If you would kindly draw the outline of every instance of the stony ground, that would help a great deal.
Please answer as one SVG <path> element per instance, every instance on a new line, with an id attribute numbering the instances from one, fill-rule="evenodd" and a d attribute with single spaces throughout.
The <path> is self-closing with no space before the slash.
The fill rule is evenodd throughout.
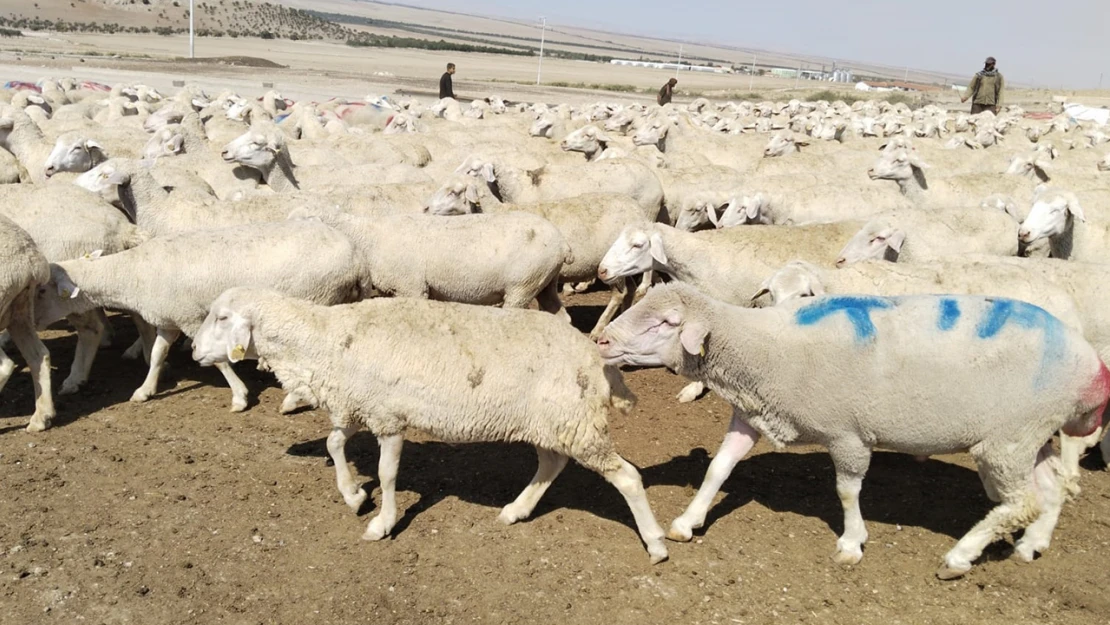
<path id="1" fill-rule="evenodd" d="M 876 453 L 861 503 L 872 535 L 862 564 L 844 569 L 830 561 L 841 519 L 830 461 L 819 448 L 776 451 L 763 443 L 734 472 L 693 543 L 669 543 L 671 560 L 651 567 L 623 500 L 602 478 L 573 464 L 558 478 L 531 520 L 506 528 L 495 521 L 499 508 L 513 499 L 535 471 L 534 451 L 524 446 L 501 444 L 449 445 L 414 435 L 405 445 L 397 488 L 402 517 L 391 539 L 371 544 L 358 539 L 376 508 L 371 502 L 356 516 L 341 501 L 325 454 L 326 415 L 315 411 L 278 415 L 282 395 L 270 375 L 245 368 L 243 378 L 259 399 L 245 415 L 227 413 L 230 395 L 216 371 L 195 367 L 186 351 L 173 350 L 171 375 L 156 398 L 142 405 L 126 401 L 143 376 L 143 366 L 119 357 L 135 335 L 125 318 L 115 317 L 116 346 L 101 351 L 90 386 L 80 396 L 60 398 L 57 427 L 36 436 L 22 430 L 32 409 L 29 375 L 20 370 L 0 399 L 0 623 L 466 623 L 766 623 L 923 624 L 1105 623 L 1110 610 L 1110 477 L 1094 457 L 1084 459 L 1083 493 L 1065 509 L 1051 549 L 1032 565 L 1007 560 L 1011 544 L 997 543 L 966 579 L 942 583 L 932 576 L 945 550 L 990 508 L 967 456 L 936 458 L 921 464 L 904 454 Z M 611 427 L 621 453 L 640 468 L 655 512 L 664 526 L 688 504 L 728 423 L 729 407 L 713 395 L 686 406 L 672 400 L 685 381 L 662 370 L 641 370 L 626 375 L 640 403 L 630 416 L 614 415 Z M 375 439 L 363 432 L 350 443 L 349 456 L 377 503 Z M 57 330 L 48 340 L 60 381 L 72 357 L 73 335 Z M 572 300 L 576 325 L 588 329 L 606 296 L 595 292 Z"/>

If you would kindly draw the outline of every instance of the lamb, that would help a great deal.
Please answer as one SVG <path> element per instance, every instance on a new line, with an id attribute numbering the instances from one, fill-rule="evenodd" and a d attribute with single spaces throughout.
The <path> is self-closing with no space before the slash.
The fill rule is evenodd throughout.
<path id="1" fill-rule="evenodd" d="M 831 296 L 764 309 L 747 309 L 716 301 L 683 283 L 651 289 L 642 301 L 608 326 L 597 342 L 606 365 L 666 366 L 687 377 L 705 382 L 734 406 L 731 427 L 692 504 L 672 525 L 667 537 L 689 541 L 727 475 L 763 435 L 776 445 L 817 443 L 829 449 L 837 476 L 837 492 L 844 510 L 844 529 L 832 559 L 843 566 L 860 563 L 868 533 L 859 509 L 859 494 L 874 446 L 921 456 L 967 451 L 975 458 L 987 496 L 1000 503 L 947 553 L 936 576 L 947 580 L 965 575 L 987 544 L 1019 528 L 1026 531 L 1015 547 L 1015 557 L 1028 562 L 1048 547 L 1063 501 L 1058 458 L 1047 441 L 1058 428 L 1070 435 L 1083 435 L 1097 428 L 1110 393 L 1110 372 L 1082 336 L 1039 307 L 1013 300 L 970 296 Z M 806 393 L 791 387 L 801 374 L 806 379 Z"/>
<path id="2" fill-rule="evenodd" d="M 1094 262 L 1105 262 L 1110 244 L 1110 225 L 1103 223 L 1091 223 L 1087 221 L 1078 199 L 1074 193 L 1048 188 L 1037 194 L 1031 210 L 1020 226 L 1019 239 L 1028 246 L 1046 238 L 1050 247 L 1049 256 L 1053 258 Z"/>
<path id="3" fill-rule="evenodd" d="M 787 262 L 798 259 L 831 265 L 837 257 L 837 241 L 848 238 L 862 225 L 858 221 L 810 226 L 769 226 L 688 233 L 662 224 L 626 227 L 604 256 L 598 268 L 598 277 L 607 284 L 651 270 L 664 272 L 676 280 L 688 283 L 717 299 L 739 305 L 748 304 L 751 295 L 760 287 L 762 279 Z M 704 386 L 694 381 L 677 395 L 680 403 L 692 402 L 705 391 Z"/>
<path id="4" fill-rule="evenodd" d="M 504 308 L 524 308 L 535 298 L 542 310 L 570 321 L 557 292 L 560 268 L 575 262 L 571 249 L 557 227 L 541 217 L 523 212 L 465 215 L 447 219 L 431 215 L 390 215 L 368 220 L 329 209 L 307 209 L 292 212 L 290 218 L 316 218 L 342 232 L 354 243 L 360 254 L 358 269 L 363 279 L 363 291 L 369 292 L 369 283 L 381 294 L 402 297 L 427 298 L 481 305 L 501 304 Z"/>
<path id="5" fill-rule="evenodd" d="M 263 285 L 324 304 L 336 304 L 355 300 L 361 292 L 356 249 L 346 237 L 321 223 L 293 221 L 216 229 L 156 237 L 132 249 L 103 257 L 94 253 L 84 258 L 52 264 L 49 287 L 40 290 L 35 307 L 36 322 L 41 328 L 65 316 L 105 306 L 135 312 L 156 329 L 156 335 L 147 337 L 151 346 L 150 367 L 144 383 L 132 394 L 131 401 L 144 402 L 154 396 L 169 346 L 181 335 L 195 336 L 210 303 L 223 291 L 233 286 Z M 227 364 L 218 366 L 232 390 L 232 412 L 244 411 L 247 406 L 247 388 Z M 283 405 L 283 413 L 295 409 L 301 399 L 293 392 Z"/>
<path id="6" fill-rule="evenodd" d="M 27 172 L 31 181 L 40 184 L 46 182 L 45 164 L 53 147 L 47 140 L 40 129 L 24 111 L 14 106 L 5 106 L 0 109 L 0 146 L 14 155 Z"/>
<path id="7" fill-rule="evenodd" d="M 1003 256 L 1014 256 L 1018 253 L 1017 224 L 1010 215 L 990 208 L 970 208 L 966 209 L 937 209 L 926 211 L 912 209 L 890 212 L 875 216 L 856 234 L 852 237 L 841 251 L 836 262 L 838 266 L 866 259 L 881 259 L 891 256 L 895 259 L 907 262 L 919 262 L 936 258 L 960 256 L 972 253 Z"/>
<path id="8" fill-rule="evenodd" d="M 49 268 L 45 257 L 39 252 L 30 236 L 12 221 L 0 214 L 0 288 L 0 330 L 6 330 L 29 366 L 34 385 L 35 409 L 26 430 L 32 432 L 45 430 L 55 416 L 50 375 L 50 354 L 35 332 L 34 317 L 35 292 L 50 279 Z M 0 391 L 4 387 L 15 369 L 15 363 L 0 349 Z"/>
<path id="9" fill-rule="evenodd" d="M 215 301 L 197 336 L 192 357 L 203 365 L 224 364 L 248 358 L 264 360 L 286 388 L 307 387 L 329 413 L 333 428 L 326 444 L 335 464 L 337 486 L 348 506 L 357 511 L 368 496 L 355 482 L 345 459 L 345 442 L 364 425 L 378 438 L 381 448 L 378 476 L 382 486 L 382 509 L 368 524 L 362 539 L 376 541 L 390 534 L 397 520 L 395 486 L 404 433 L 411 428 L 451 442 L 520 441 L 535 445 L 540 465 L 533 479 L 516 500 L 503 508 L 498 519 L 508 525 L 529 517 L 543 494 L 571 458 L 604 477 L 619 490 L 628 503 L 653 564 L 668 558 L 661 526 L 655 521 L 637 470 L 614 451 L 607 424 L 610 406 L 627 411 L 635 401 L 616 368 L 604 367 L 594 345 L 571 326 L 537 311 L 505 310 L 408 299 L 373 300 L 337 307 L 316 306 L 263 289 L 230 289 Z M 535 358 L 537 345 L 544 345 L 544 358 Z"/>
<path id="10" fill-rule="evenodd" d="M 635 224 L 647 225 L 641 209 L 630 199 L 623 196 L 610 194 L 588 194 L 564 200 L 521 205 L 510 205 L 499 203 L 479 181 L 468 176 L 459 176 L 445 184 L 429 201 L 427 212 L 434 215 L 458 215 L 478 212 L 491 213 L 522 211 L 538 215 L 555 225 L 569 244 L 573 261 L 562 266 L 559 277 L 564 283 L 564 293 L 571 283 L 590 283 L 596 278 L 598 267 L 604 255 L 624 227 Z M 626 280 L 619 280 L 611 284 L 611 299 L 591 332 L 591 338 L 595 338 L 621 307 L 626 307 L 631 304 Z"/>
<path id="11" fill-rule="evenodd" d="M 648 166 L 638 162 L 627 160 L 607 160 L 586 165 L 570 166 L 551 166 L 531 171 L 520 170 L 501 161 L 488 160 L 477 156 L 471 156 L 456 171 L 484 179 L 496 197 L 505 202 L 520 204 L 563 199 L 586 193 L 614 193 L 628 195 L 642 208 L 647 219 L 656 220 L 662 203 L 663 191 L 658 178 Z"/>

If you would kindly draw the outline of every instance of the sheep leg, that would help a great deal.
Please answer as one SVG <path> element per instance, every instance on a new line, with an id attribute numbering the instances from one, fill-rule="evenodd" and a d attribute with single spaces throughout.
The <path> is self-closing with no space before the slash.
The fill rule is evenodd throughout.
<path id="1" fill-rule="evenodd" d="M 137 360 L 141 355 L 149 365 L 152 346 L 155 339 L 156 329 L 142 319 L 139 315 L 132 313 L 131 316 L 133 322 L 136 327 L 139 337 L 123 354 L 123 358 L 133 360 Z"/>
<path id="2" fill-rule="evenodd" d="M 2 391 L 8 381 L 16 368 L 15 362 L 0 348 L 0 391 Z"/>
<path id="3" fill-rule="evenodd" d="M 589 289 L 594 283 L 597 279 L 592 279 L 587 281 L 577 283 L 573 285 L 573 291 L 576 293 L 582 293 Z"/>
<path id="4" fill-rule="evenodd" d="M 248 402 L 247 398 L 248 390 L 246 386 L 233 370 L 229 362 L 221 362 L 214 365 L 224 377 L 232 391 L 232 395 L 231 412 L 241 412 L 247 409 Z"/>
<path id="5" fill-rule="evenodd" d="M 105 327 L 101 318 L 102 311 L 98 310 L 68 316 L 67 320 L 77 331 L 77 343 L 73 362 L 68 376 L 63 382 L 59 394 L 64 395 L 74 394 L 86 383 L 99 348 L 102 343 L 102 338 Z"/>
<path id="6" fill-rule="evenodd" d="M 568 459 L 566 455 L 553 451 L 537 447 L 538 461 L 538 468 L 532 480 L 515 500 L 503 508 L 498 518 L 503 524 L 510 525 L 518 521 L 529 517 L 537 504 L 552 482 L 566 466 Z"/>
<path id="7" fill-rule="evenodd" d="M 114 332 L 104 310 L 99 308 L 92 313 L 96 315 L 100 325 L 103 329 L 103 333 L 98 342 L 99 347 L 110 347 L 114 336 Z"/>
<path id="8" fill-rule="evenodd" d="M 558 281 L 555 277 L 535 296 L 541 310 L 555 315 L 570 323 L 570 318 L 569 314 L 565 309 L 559 296 L 558 287 Z M 516 307 L 508 305 L 508 300 L 506 300 L 506 307 Z"/>
<path id="9" fill-rule="evenodd" d="M 1020 469 L 1034 464 L 1032 456 L 1025 462 L 1005 445 L 998 445 L 993 448 L 983 445 L 972 448 L 971 453 L 990 481 L 994 484 L 1002 502 L 994 508 L 966 534 L 955 545 L 944 557 L 944 563 L 937 572 L 938 578 L 947 580 L 958 578 L 969 571 L 974 560 L 979 557 L 986 546 L 1002 535 L 1023 528 L 1030 520 L 1042 516 L 1037 496 L 1029 482 L 1030 471 Z M 1002 458 L 1005 462 L 997 462 L 994 458 Z"/>
<path id="10" fill-rule="evenodd" d="M 13 318 L 8 328 L 13 342 L 29 366 L 32 377 L 35 399 L 35 410 L 26 429 L 30 432 L 42 431 L 48 428 L 55 415 L 50 374 L 51 365 L 49 352 L 39 338 L 35 329 L 31 305 L 24 305 L 20 311 L 13 311 Z"/>
<path id="11" fill-rule="evenodd" d="M 631 304 L 630 294 L 631 294 L 626 281 L 622 279 L 618 281 L 611 286 L 611 298 L 595 325 L 590 334 L 590 339 L 595 340 L 615 315 L 618 309 L 623 307 L 627 304 Z"/>
<path id="12" fill-rule="evenodd" d="M 131 398 L 131 402 L 146 402 L 157 390 L 157 384 L 171 344 L 180 336 L 180 330 L 172 328 L 158 328 L 151 350 L 150 366 L 146 378 L 143 383 L 133 394 Z"/>
<path id="13" fill-rule="evenodd" d="M 303 387 L 299 387 L 288 393 L 284 399 L 282 405 L 279 410 L 280 414 L 288 414 L 293 412 L 303 406 L 308 406 L 315 408 L 318 404 L 316 399 L 308 388 Z"/>
<path id="14" fill-rule="evenodd" d="M 691 541 L 694 529 L 702 527 L 709 508 L 715 496 L 737 463 L 748 454 L 761 435 L 740 418 L 739 410 L 734 408 L 730 426 L 718 451 L 711 463 L 703 482 L 693 500 L 682 515 L 673 521 L 667 535 L 669 539 L 677 541 Z"/>
<path id="15" fill-rule="evenodd" d="M 635 467 L 614 453 L 614 459 L 619 462 L 618 468 L 604 473 L 604 477 L 618 490 L 625 499 L 633 515 L 640 535 L 648 550 L 652 565 L 668 559 L 668 553 L 664 539 L 664 531 L 655 518 L 648 502 L 641 478 Z"/>
<path id="16" fill-rule="evenodd" d="M 372 519 L 362 537 L 365 540 L 379 541 L 390 532 L 396 521 L 396 507 L 395 494 L 396 480 L 403 441 L 403 434 L 395 434 L 387 436 L 378 436 L 380 448 L 379 469 L 379 480 L 382 491 L 382 504 L 380 513 Z"/>
<path id="17" fill-rule="evenodd" d="M 834 561 L 842 565 L 853 565 L 859 563 L 863 558 L 862 545 L 868 539 L 868 533 L 860 511 L 859 498 L 863 480 L 871 459 L 871 451 L 860 439 L 846 439 L 834 442 L 829 448 L 836 472 L 836 488 L 844 513 L 844 531 L 837 541 L 837 549 L 833 556 Z"/>
<path id="18" fill-rule="evenodd" d="M 638 299 L 644 296 L 654 281 L 654 270 L 650 269 L 642 273 L 642 279 L 641 283 L 635 292 L 635 298 Z"/>
<path id="19" fill-rule="evenodd" d="M 350 427 L 334 427 L 327 439 L 327 449 L 334 463 L 336 474 L 337 486 L 346 504 L 353 510 L 357 512 L 365 501 L 367 497 L 367 492 L 356 484 L 345 457 L 345 446 L 350 437 L 358 431 L 358 426 Z"/>
<path id="20" fill-rule="evenodd" d="M 1054 529 L 1061 511 L 1064 494 L 1063 486 L 1060 480 L 1060 461 L 1050 442 L 1041 448 L 1031 478 L 1031 484 L 1042 513 L 1026 528 L 1022 538 L 1018 540 L 1015 546 L 1014 556 L 1021 561 L 1030 562 L 1034 559 L 1036 553 L 1042 552 L 1049 547 Z"/>
<path id="21" fill-rule="evenodd" d="M 705 384 L 702 382 L 691 382 L 680 391 L 676 397 L 679 403 L 686 403 L 693 402 L 705 392 L 706 388 Z"/>

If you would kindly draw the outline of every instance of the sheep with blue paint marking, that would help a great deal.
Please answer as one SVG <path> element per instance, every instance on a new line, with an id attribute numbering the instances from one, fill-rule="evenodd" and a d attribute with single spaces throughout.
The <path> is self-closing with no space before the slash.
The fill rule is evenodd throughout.
<path id="1" fill-rule="evenodd" d="M 692 504 L 671 526 L 669 538 L 689 541 L 726 477 L 762 435 L 776 445 L 817 443 L 828 448 L 837 474 L 837 492 L 844 510 L 844 530 L 833 559 L 840 564 L 858 564 L 868 535 L 859 508 L 859 493 L 874 447 L 923 456 L 966 451 L 975 459 L 987 496 L 1000 503 L 947 553 L 937 575 L 945 580 L 966 574 L 987 545 L 1010 532 L 1025 529 L 1015 548 L 1015 556 L 1027 562 L 1048 547 L 1063 501 L 1058 459 L 1047 442 L 1056 430 L 1079 436 L 1098 428 L 1110 391 L 1110 373 L 1087 341 L 1041 308 L 1015 300 L 969 296 L 923 296 L 896 298 L 855 295 L 823 297 L 765 309 L 740 308 L 713 299 L 681 283 L 652 289 L 643 300 L 608 326 L 597 342 L 607 365 L 664 366 L 707 385 L 734 406 L 731 427 Z"/>

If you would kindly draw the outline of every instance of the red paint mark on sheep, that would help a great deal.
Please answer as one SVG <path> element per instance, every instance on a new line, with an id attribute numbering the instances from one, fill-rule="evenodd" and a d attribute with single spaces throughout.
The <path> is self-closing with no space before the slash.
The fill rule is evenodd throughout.
<path id="1" fill-rule="evenodd" d="M 1082 400 L 1085 406 L 1094 408 L 1081 419 L 1068 423 L 1063 427 L 1063 432 L 1069 436 L 1082 437 L 1089 435 L 1099 428 L 1102 422 L 1104 412 L 1110 399 L 1110 372 L 1105 363 L 1100 363 L 1100 369 L 1097 375 L 1083 395 Z"/>

